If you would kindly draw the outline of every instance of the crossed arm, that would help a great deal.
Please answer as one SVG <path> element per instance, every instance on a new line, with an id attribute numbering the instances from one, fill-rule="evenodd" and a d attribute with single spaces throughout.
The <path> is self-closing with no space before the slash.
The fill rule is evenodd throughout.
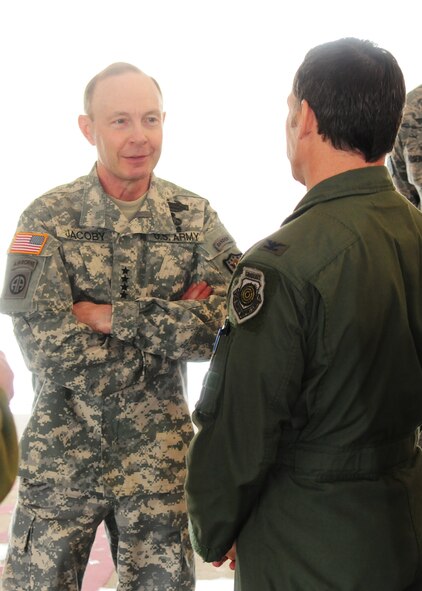
<path id="1" fill-rule="evenodd" d="M 233 545 L 223 558 L 221 560 L 212 562 L 213 566 L 218 567 L 222 566 L 227 560 L 230 560 L 229 567 L 231 570 L 235 570 L 236 564 L 236 543 L 233 544 Z"/>
<path id="2" fill-rule="evenodd" d="M 74 304 L 72 310 L 78 321 L 87 325 L 96 332 L 100 332 L 106 334 L 110 334 L 112 322 L 112 304 L 96 304 L 91 302 L 83 301 Z M 199 300 L 208 298 L 214 290 L 204 281 L 200 281 L 192 284 L 182 296 L 181 300 Z"/>

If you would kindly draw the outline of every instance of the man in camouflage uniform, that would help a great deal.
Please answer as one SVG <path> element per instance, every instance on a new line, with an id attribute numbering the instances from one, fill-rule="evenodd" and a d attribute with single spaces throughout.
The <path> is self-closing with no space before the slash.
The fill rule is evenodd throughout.
<path id="1" fill-rule="evenodd" d="M 387 164 L 396 186 L 399 192 L 409 199 L 414 205 L 421 209 L 422 199 L 422 84 L 408 93 L 402 123 L 392 152 L 389 157 Z"/>
<path id="2" fill-rule="evenodd" d="M 121 591 L 190 590 L 194 587 L 193 554 L 188 537 L 184 497 L 185 453 L 193 431 L 185 398 L 186 362 L 208 360 L 215 334 L 224 317 L 226 288 L 239 255 L 233 240 L 205 199 L 154 176 L 153 171 L 161 152 L 163 115 L 161 91 L 155 81 L 130 64 L 112 64 L 90 82 L 85 93 L 85 114 L 78 119 L 82 134 L 97 148 L 98 160 L 89 175 L 52 190 L 34 201 L 22 214 L 9 253 L 0 310 L 13 318 L 15 332 L 27 364 L 33 375 L 35 397 L 32 415 L 22 439 L 21 483 L 3 582 L 3 590 L 79 590 L 97 527 L 104 520 L 108 528 Z"/>

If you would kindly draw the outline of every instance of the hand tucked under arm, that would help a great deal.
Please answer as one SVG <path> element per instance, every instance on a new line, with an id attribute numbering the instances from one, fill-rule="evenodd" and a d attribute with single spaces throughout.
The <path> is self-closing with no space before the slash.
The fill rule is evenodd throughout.
<path id="1" fill-rule="evenodd" d="M 218 567 L 219 567 L 223 564 L 228 560 L 230 560 L 229 567 L 231 570 L 235 570 L 236 562 L 236 543 L 233 544 L 233 545 L 223 558 L 219 561 L 214 561 L 212 562 L 213 566 Z"/>
<path id="2" fill-rule="evenodd" d="M 73 305 L 72 311 L 78 321 L 89 326 L 93 331 L 107 334 L 111 334 L 112 308 L 111 304 L 97 304 L 90 302 L 82 301 L 84 302 L 79 302 Z"/>
<path id="3" fill-rule="evenodd" d="M 208 298 L 213 292 L 213 288 L 208 285 L 206 281 L 199 281 L 199 282 L 191 284 L 184 294 L 182 295 L 181 300 L 199 300 Z"/>
<path id="4" fill-rule="evenodd" d="M 93 331 L 107 334 L 111 334 L 112 314 L 112 308 L 111 304 L 97 304 L 92 302 L 83 301 L 74 303 L 72 311 L 78 321 L 89 326 Z M 191 284 L 181 298 L 183 300 L 199 300 L 208 298 L 214 290 L 204 280 L 196 283 Z"/>

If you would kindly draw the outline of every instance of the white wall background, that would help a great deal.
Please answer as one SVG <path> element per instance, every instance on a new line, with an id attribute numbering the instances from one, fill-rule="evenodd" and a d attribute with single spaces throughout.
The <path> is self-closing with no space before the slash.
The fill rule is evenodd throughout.
<path id="1" fill-rule="evenodd" d="M 130 61 L 157 79 L 163 89 L 166 114 L 164 151 L 155 173 L 208 198 L 243 250 L 277 228 L 305 192 L 291 177 L 284 144 L 286 101 L 294 74 L 309 47 L 347 35 L 370 39 L 394 53 L 403 70 L 408 90 L 422 83 L 420 30 L 422 3 L 418 0 L 392 4 L 360 0 L 347 3 L 331 0 L 306 0 L 288 3 L 278 0 L 76 0 L 66 3 L 60 0 L 9 0 L 0 5 L 0 24 L 2 147 L 1 164 L 2 191 L 0 245 L 0 284 L 4 274 L 6 254 L 21 209 L 46 190 L 87 173 L 95 160 L 95 151 L 81 135 L 77 125 L 85 85 L 92 76 L 114 61 Z M 0 315 L 0 349 L 5 351 L 15 373 L 15 396 L 11 409 L 16 413 L 28 413 L 32 400 L 30 377 L 23 364 L 7 317 Z M 204 366 L 193 367 L 190 394 L 192 402 L 197 398 Z"/>

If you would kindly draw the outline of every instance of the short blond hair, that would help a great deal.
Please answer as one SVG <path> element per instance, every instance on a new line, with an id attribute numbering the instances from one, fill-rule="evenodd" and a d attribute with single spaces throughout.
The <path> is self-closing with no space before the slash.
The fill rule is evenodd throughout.
<path id="1" fill-rule="evenodd" d="M 129 72 L 134 72 L 140 74 L 145 74 L 139 68 L 129 63 L 123 62 L 118 62 L 111 64 L 94 76 L 86 86 L 84 94 L 84 108 L 85 114 L 91 117 L 91 101 L 96 87 L 99 81 L 112 76 L 117 76 Z M 147 76 L 153 81 L 159 92 L 161 99 L 162 95 L 161 89 L 157 81 L 153 77 Z"/>

